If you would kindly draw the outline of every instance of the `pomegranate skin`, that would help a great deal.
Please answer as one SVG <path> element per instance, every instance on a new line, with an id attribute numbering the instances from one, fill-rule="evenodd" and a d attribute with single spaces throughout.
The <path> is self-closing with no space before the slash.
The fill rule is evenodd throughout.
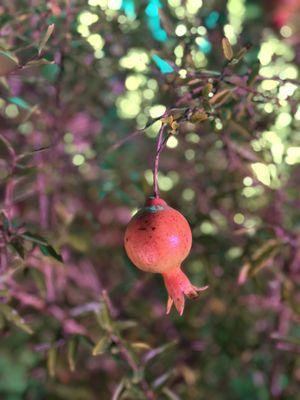
<path id="1" fill-rule="evenodd" d="M 198 292 L 204 290 L 208 287 L 198 288 L 191 284 L 188 278 L 181 269 L 181 264 L 188 255 L 192 245 L 192 235 L 190 227 L 184 216 L 176 210 L 168 206 L 166 202 L 158 197 L 150 197 L 146 202 L 144 207 L 135 214 L 129 223 L 125 232 L 124 245 L 128 256 L 135 266 L 144 271 L 155 273 L 161 273 L 163 277 L 165 285 L 169 295 L 167 305 L 167 313 L 169 313 L 174 302 L 176 308 L 181 316 L 184 310 L 185 300 L 184 296 L 191 298 L 198 297 Z"/>
<path id="2" fill-rule="evenodd" d="M 155 273 L 165 273 L 176 267 L 180 266 L 181 262 L 187 257 L 190 251 L 192 243 L 192 237 L 191 230 L 187 221 L 182 214 L 167 205 L 166 202 L 158 198 L 154 199 L 150 198 L 142 209 L 137 212 L 128 224 L 125 234 L 125 248 L 128 256 L 135 266 L 144 271 Z"/>

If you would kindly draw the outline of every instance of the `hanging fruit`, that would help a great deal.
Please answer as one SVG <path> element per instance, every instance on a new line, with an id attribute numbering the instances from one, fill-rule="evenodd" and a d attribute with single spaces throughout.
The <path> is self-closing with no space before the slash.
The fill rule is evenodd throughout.
<path id="1" fill-rule="evenodd" d="M 205 290 L 207 286 L 199 288 L 191 284 L 188 278 L 181 269 L 181 265 L 188 255 L 190 251 L 192 243 L 192 236 L 190 227 L 184 216 L 176 210 L 168 206 L 166 202 L 160 198 L 153 196 L 146 201 L 145 206 L 136 213 L 128 224 L 125 234 L 125 248 L 128 256 L 135 266 L 146 272 L 158 273 L 162 274 L 166 288 L 168 292 L 167 315 L 174 304 L 180 315 L 184 314 L 185 296 L 189 298 L 194 298 L 198 296 L 198 292 Z"/>

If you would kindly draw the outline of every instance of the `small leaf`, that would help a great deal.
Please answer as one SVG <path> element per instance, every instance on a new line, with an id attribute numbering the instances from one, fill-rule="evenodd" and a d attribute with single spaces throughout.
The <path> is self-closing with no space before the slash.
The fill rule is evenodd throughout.
<path id="1" fill-rule="evenodd" d="M 153 389 L 156 389 L 161 386 L 165 384 L 168 379 L 173 375 L 173 370 L 171 370 L 161 375 L 153 381 L 152 385 Z"/>
<path id="2" fill-rule="evenodd" d="M 20 65 L 24 66 L 26 64 L 31 60 L 38 56 L 38 49 L 37 45 L 33 44 L 34 45 L 31 45 L 24 47 L 21 48 L 16 51 L 16 55 L 19 61 Z"/>
<path id="3" fill-rule="evenodd" d="M 96 344 L 94 347 L 92 351 L 92 355 L 95 356 L 102 354 L 106 351 L 110 344 L 110 340 L 107 336 L 103 336 Z"/>
<path id="4" fill-rule="evenodd" d="M 133 342 L 132 344 L 131 342 L 131 347 L 133 347 L 135 349 L 147 350 L 151 349 L 151 346 L 149 344 L 142 342 Z"/>
<path id="5" fill-rule="evenodd" d="M 179 127 L 179 123 L 175 121 L 173 121 L 170 125 L 173 132 L 176 132 Z"/>
<path id="6" fill-rule="evenodd" d="M 63 262 L 62 256 L 58 253 L 55 250 L 52 246 L 48 245 L 39 245 L 39 247 L 42 253 L 46 256 L 52 257 L 53 258 L 60 262 Z"/>
<path id="7" fill-rule="evenodd" d="M 112 399 L 113 400 L 119 400 L 122 393 L 125 387 L 125 383 L 123 379 L 122 379 L 116 388 L 113 394 Z"/>
<path id="8" fill-rule="evenodd" d="M 243 58 L 248 51 L 250 49 L 247 47 L 242 47 L 235 56 L 233 60 L 231 61 L 234 62 L 235 64 L 237 63 Z"/>
<path id="9" fill-rule="evenodd" d="M 29 271 L 36 285 L 41 296 L 41 297 L 45 298 L 46 296 L 46 286 L 44 274 L 42 272 L 35 268 L 30 268 Z"/>
<path id="10" fill-rule="evenodd" d="M 29 104 L 24 100 L 18 97 L 12 97 L 8 98 L 8 101 L 12 103 L 17 105 L 17 106 L 26 110 L 30 110 L 31 108 Z"/>
<path id="11" fill-rule="evenodd" d="M 230 124 L 234 130 L 241 134 L 243 136 L 248 139 L 251 138 L 251 133 L 243 126 L 238 122 L 233 119 L 231 119 L 230 122 Z"/>
<path id="12" fill-rule="evenodd" d="M 19 66 L 18 60 L 11 54 L 0 50 L 0 76 L 4 76 L 12 72 L 18 68 Z"/>
<path id="13" fill-rule="evenodd" d="M 205 74 L 211 76 L 211 75 L 214 76 L 219 76 L 222 74 L 218 71 L 210 70 L 201 69 L 201 73 L 202 75 Z"/>
<path id="14" fill-rule="evenodd" d="M 60 69 L 58 65 L 54 63 L 50 63 L 52 64 L 44 65 L 42 68 L 42 74 L 50 83 L 54 83 L 59 73 Z"/>
<path id="15" fill-rule="evenodd" d="M 51 378 L 54 378 L 55 376 L 56 370 L 56 366 L 58 351 L 57 347 L 53 346 L 49 349 L 48 353 L 47 364 L 48 373 Z"/>
<path id="16" fill-rule="evenodd" d="M 124 330 L 132 328 L 137 326 L 137 322 L 135 321 L 129 320 L 125 320 L 123 321 L 116 321 L 115 324 L 116 329 L 121 331 Z"/>
<path id="17" fill-rule="evenodd" d="M 161 73 L 166 74 L 172 73 L 174 72 L 174 68 L 166 61 L 162 59 L 162 58 L 155 54 L 152 57 L 153 60 L 159 69 Z"/>
<path id="18" fill-rule="evenodd" d="M 21 235 L 24 239 L 32 242 L 37 244 L 44 245 L 48 245 L 47 241 L 43 238 L 37 234 L 34 234 L 28 231 L 27 231 Z"/>
<path id="19" fill-rule="evenodd" d="M 184 115 L 188 109 L 186 108 L 173 108 L 170 110 L 170 114 L 171 114 L 174 121 L 181 119 Z"/>
<path id="20" fill-rule="evenodd" d="M 254 83 L 257 76 L 259 72 L 260 66 L 259 62 L 258 62 L 256 63 L 255 63 L 249 76 L 247 82 L 248 85 L 250 86 Z"/>
<path id="21" fill-rule="evenodd" d="M 167 388 L 163 388 L 162 392 L 169 398 L 167 399 L 174 400 L 181 400 L 180 397 L 178 397 L 176 393 L 174 393 L 171 389 Z"/>
<path id="22" fill-rule="evenodd" d="M 271 334 L 271 339 L 276 340 L 287 343 L 293 344 L 299 346 L 300 346 L 300 338 L 291 337 L 285 336 L 279 335 L 281 334 L 274 332 L 276 333 Z"/>
<path id="23" fill-rule="evenodd" d="M 143 369 L 139 369 L 135 371 L 134 371 L 132 379 L 132 383 L 134 384 L 138 384 L 140 382 L 144 379 L 144 371 Z"/>
<path id="24" fill-rule="evenodd" d="M 208 97 L 209 93 L 212 91 L 213 87 L 212 82 L 211 84 L 210 82 L 206 84 L 202 90 L 202 92 L 203 96 Z"/>
<path id="25" fill-rule="evenodd" d="M 75 370 L 76 365 L 76 361 L 75 360 L 78 348 L 79 339 L 78 336 L 73 336 L 68 342 L 67 351 L 67 355 L 69 367 L 72 372 L 76 371 Z"/>
<path id="26" fill-rule="evenodd" d="M 190 116 L 189 120 L 193 123 L 201 122 L 207 120 L 208 116 L 207 113 L 202 110 L 197 110 Z"/>
<path id="27" fill-rule="evenodd" d="M 131 386 L 126 388 L 122 395 L 122 399 L 131 400 L 145 400 L 145 396 L 144 391 L 143 391 L 137 386 L 133 386 L 133 385 Z"/>
<path id="28" fill-rule="evenodd" d="M 0 157 L 5 159 L 7 157 L 13 157 L 15 156 L 15 152 L 12 145 L 11 144 L 6 138 L 1 135 L 0 138 Z"/>
<path id="29" fill-rule="evenodd" d="M 36 67 L 48 65 L 54 64 L 55 63 L 54 61 L 50 61 L 46 59 L 42 58 L 37 60 L 32 60 L 26 63 L 26 65 L 22 68 L 24 69 Z"/>
<path id="30" fill-rule="evenodd" d="M 6 320 L 12 323 L 16 326 L 21 329 L 25 332 L 29 334 L 33 333 L 32 329 L 26 323 L 22 317 L 18 314 L 16 310 L 11 307 L 7 304 L 0 304 L 0 312 L 5 316 Z"/>
<path id="31" fill-rule="evenodd" d="M 167 351 L 171 348 L 175 346 L 178 343 L 175 340 L 171 342 L 154 349 L 153 349 L 146 353 L 144 357 L 143 356 L 143 361 L 145 364 L 157 356 Z"/>
<path id="32" fill-rule="evenodd" d="M 55 26 L 56 25 L 52 24 L 50 25 L 49 25 L 45 34 L 39 46 L 39 55 L 40 55 L 43 49 L 48 41 L 54 30 Z"/>
<path id="33" fill-rule="evenodd" d="M 164 125 L 165 124 L 171 125 L 173 123 L 174 119 L 172 115 L 167 115 L 167 116 L 162 118 L 161 121 Z"/>
<path id="34" fill-rule="evenodd" d="M 224 103 L 231 97 L 232 93 L 233 92 L 229 89 L 225 89 L 221 91 L 220 91 L 213 96 L 213 97 L 209 99 L 209 103 L 212 105 L 220 105 Z"/>
<path id="35" fill-rule="evenodd" d="M 197 78 L 190 80 L 189 82 L 188 80 L 188 85 L 191 86 L 197 85 L 202 82 L 201 79 Z"/>
<path id="36" fill-rule="evenodd" d="M 223 51 L 225 58 L 229 61 L 231 61 L 233 57 L 233 51 L 229 41 L 225 36 L 222 40 L 222 45 Z"/>
<path id="37" fill-rule="evenodd" d="M 248 161 L 256 162 L 261 160 L 260 159 L 257 153 L 252 150 L 253 149 L 248 146 L 239 144 L 232 142 L 230 144 L 230 148 L 232 149 L 244 159 Z"/>
<path id="38" fill-rule="evenodd" d="M 241 269 L 238 279 L 238 283 L 241 285 L 245 283 L 248 277 L 254 276 L 257 272 L 266 266 L 273 258 L 277 253 L 281 247 L 282 243 L 276 239 L 271 239 L 266 242 L 254 253 L 250 261 L 246 262 Z"/>
<path id="39" fill-rule="evenodd" d="M 97 315 L 97 319 L 99 323 L 99 324 L 103 329 L 107 330 L 111 329 L 112 325 L 112 321 L 110 316 L 108 308 L 105 302 L 103 301 L 101 301 L 100 305 L 100 309 L 98 313 L 95 315 Z"/>
<path id="40" fill-rule="evenodd" d="M 281 243 L 279 240 L 275 239 L 270 239 L 264 243 L 261 247 L 256 250 L 252 257 L 253 261 L 258 263 L 261 261 L 273 251 L 273 249 L 277 248 Z"/>
<path id="41" fill-rule="evenodd" d="M 27 176 L 35 174 L 38 171 L 36 167 L 27 167 L 23 165 L 19 164 L 16 164 L 14 174 L 15 172 L 15 175 L 20 177 L 21 176 Z"/>

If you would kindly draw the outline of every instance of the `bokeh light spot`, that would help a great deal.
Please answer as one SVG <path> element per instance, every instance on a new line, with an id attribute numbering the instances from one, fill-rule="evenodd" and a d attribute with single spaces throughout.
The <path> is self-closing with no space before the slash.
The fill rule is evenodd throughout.
<path id="1" fill-rule="evenodd" d="M 82 165 L 85 161 L 85 157 L 81 154 L 75 154 L 72 159 L 72 163 L 76 166 L 78 166 Z"/>

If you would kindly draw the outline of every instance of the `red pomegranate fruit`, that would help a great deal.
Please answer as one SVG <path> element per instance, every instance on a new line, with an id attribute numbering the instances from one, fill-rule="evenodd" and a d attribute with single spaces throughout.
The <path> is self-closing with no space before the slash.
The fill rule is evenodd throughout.
<path id="1" fill-rule="evenodd" d="M 181 265 L 188 255 L 190 251 L 192 243 L 192 236 L 190 227 L 184 216 L 176 210 L 168 206 L 166 202 L 158 197 L 150 197 L 146 202 L 144 207 L 135 214 L 129 223 L 126 229 L 124 242 L 126 251 L 128 256 L 134 265 L 143 271 L 162 274 L 167 291 L 169 295 L 167 305 L 167 314 L 169 313 L 174 302 L 176 308 L 180 315 L 183 314 L 185 302 L 185 295 L 190 298 L 194 298 L 198 296 L 198 292 L 205 290 L 207 286 L 199 288 L 191 284 L 188 278 L 181 269 Z"/>

